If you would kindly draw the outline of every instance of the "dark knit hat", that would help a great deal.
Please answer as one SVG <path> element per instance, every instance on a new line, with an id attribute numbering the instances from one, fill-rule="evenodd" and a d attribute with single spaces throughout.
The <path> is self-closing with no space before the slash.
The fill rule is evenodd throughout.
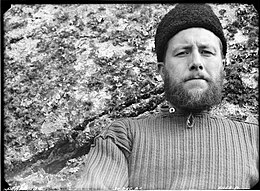
<path id="1" fill-rule="evenodd" d="M 227 45 L 226 40 L 224 36 L 223 29 L 220 22 L 218 18 L 212 10 L 210 6 L 206 4 L 177 4 L 174 8 L 165 15 L 159 24 L 156 32 L 155 39 L 155 48 L 157 56 L 157 62 L 163 62 L 168 41 L 176 34 L 180 31 L 188 28 L 195 27 L 201 27 L 211 31 L 221 40 L 223 48 L 223 55 L 226 56 Z"/>

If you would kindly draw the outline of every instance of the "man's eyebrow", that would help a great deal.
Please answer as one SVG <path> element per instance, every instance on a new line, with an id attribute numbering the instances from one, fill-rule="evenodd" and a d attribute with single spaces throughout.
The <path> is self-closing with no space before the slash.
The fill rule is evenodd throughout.
<path id="1" fill-rule="evenodd" d="M 182 44 L 184 45 L 177 45 L 173 46 L 173 50 L 183 49 L 187 50 L 185 49 L 191 49 L 192 47 L 192 45 L 188 45 Z"/>
<path id="2" fill-rule="evenodd" d="M 187 50 L 192 48 L 194 46 L 192 45 L 181 44 L 173 46 L 173 50 L 176 51 L 174 50 L 182 49 Z M 199 44 L 198 47 L 203 49 L 206 48 L 213 48 L 215 50 L 216 49 L 214 45 L 207 43 L 202 43 L 204 44 Z"/>
<path id="3" fill-rule="evenodd" d="M 210 44 L 201 44 L 197 46 L 200 48 L 215 48 L 215 46 Z"/>

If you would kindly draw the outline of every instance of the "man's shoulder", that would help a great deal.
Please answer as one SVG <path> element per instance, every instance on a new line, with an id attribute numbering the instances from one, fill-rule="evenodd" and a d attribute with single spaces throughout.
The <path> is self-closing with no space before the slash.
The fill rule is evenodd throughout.
<path id="1" fill-rule="evenodd" d="M 155 120 L 158 120 L 158 117 L 160 117 L 160 114 L 159 113 L 155 113 L 151 114 L 152 113 L 149 113 L 141 115 L 134 117 L 129 117 L 121 118 L 116 120 L 115 123 L 121 123 L 128 124 L 130 125 L 134 123 L 136 124 L 143 123 Z"/>
<path id="2" fill-rule="evenodd" d="M 240 117 L 230 116 L 213 116 L 217 119 L 221 119 L 220 120 L 226 121 L 237 124 L 242 124 L 247 125 L 258 126 L 259 124 L 258 119 L 253 116 L 249 115 L 251 116 L 247 116 L 246 119 Z"/>
<path id="3" fill-rule="evenodd" d="M 149 127 L 149 123 L 153 120 L 157 120 L 156 119 L 158 115 L 150 114 L 152 115 L 144 115 L 136 117 L 131 117 L 121 118 L 117 119 L 112 122 L 105 128 L 103 130 L 100 135 L 100 136 L 104 138 L 111 137 L 114 139 L 127 140 L 131 140 L 133 134 L 137 131 L 141 131 Z"/>
<path id="4" fill-rule="evenodd" d="M 143 121 L 150 120 L 159 119 L 157 118 L 161 116 L 161 113 L 145 113 L 136 117 L 128 118 L 135 121 Z"/>
<path id="5" fill-rule="evenodd" d="M 130 128 L 135 128 L 141 126 L 143 127 L 146 124 L 151 122 L 155 120 L 159 120 L 160 118 L 160 114 L 158 113 L 149 113 L 141 115 L 134 117 L 130 117 L 120 118 L 113 121 L 109 126 L 109 128 L 119 127 L 124 129 L 126 130 Z"/>

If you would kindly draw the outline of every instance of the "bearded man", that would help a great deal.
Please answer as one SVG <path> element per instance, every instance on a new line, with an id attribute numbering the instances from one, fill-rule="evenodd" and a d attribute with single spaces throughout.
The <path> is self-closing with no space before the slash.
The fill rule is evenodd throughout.
<path id="1" fill-rule="evenodd" d="M 199 4 L 179 4 L 164 16 L 158 27 L 155 38 L 155 45 L 158 63 L 158 70 L 164 80 L 166 100 L 169 102 L 170 108 L 162 107 L 160 113 L 142 118 L 130 118 L 119 120 L 113 123 L 95 139 L 95 143 L 86 159 L 86 166 L 76 188 L 101 189 L 221 189 L 250 189 L 259 182 L 258 159 L 258 125 L 251 123 L 245 123 L 214 116 L 209 113 L 211 107 L 220 103 L 224 74 L 224 63 L 227 45 L 220 22 L 209 5 Z"/>

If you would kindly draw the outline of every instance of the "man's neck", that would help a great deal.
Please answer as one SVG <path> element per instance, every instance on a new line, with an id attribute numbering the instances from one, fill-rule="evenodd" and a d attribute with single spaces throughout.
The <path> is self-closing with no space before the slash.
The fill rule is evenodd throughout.
<path id="1" fill-rule="evenodd" d="M 171 108 L 174 108 L 175 109 L 175 113 L 184 114 L 192 114 L 190 113 L 194 114 L 207 113 L 210 111 L 210 109 L 198 110 L 200 109 L 196 110 L 198 109 L 185 109 L 179 108 L 175 106 L 174 106 L 171 104 L 169 104 L 170 109 Z"/>

